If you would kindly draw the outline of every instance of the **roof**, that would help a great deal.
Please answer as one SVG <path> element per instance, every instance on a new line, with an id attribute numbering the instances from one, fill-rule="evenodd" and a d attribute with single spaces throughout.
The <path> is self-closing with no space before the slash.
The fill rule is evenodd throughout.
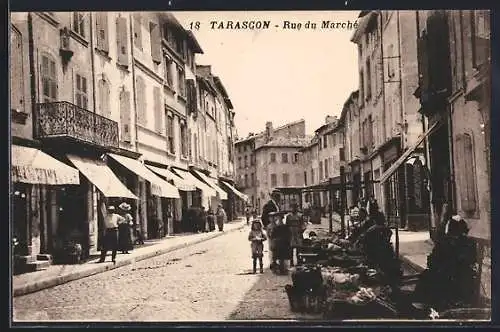
<path id="1" fill-rule="evenodd" d="M 276 128 L 273 128 L 273 132 L 279 130 L 280 130 L 293 125 L 298 124 L 305 121 L 304 119 L 300 119 L 280 126 Z M 261 137 L 266 133 L 263 130 L 262 132 L 255 134 L 252 136 L 244 138 L 235 142 L 235 144 L 242 143 L 245 141 Z"/>
<path id="2" fill-rule="evenodd" d="M 260 146 L 255 149 L 256 150 L 264 148 L 280 147 L 285 148 L 301 148 L 305 146 L 309 143 L 310 139 L 308 138 L 293 138 L 293 139 L 281 137 L 277 137 L 272 140 Z"/>
<path id="3" fill-rule="evenodd" d="M 191 48 L 195 53 L 204 54 L 203 50 L 202 49 L 193 32 L 189 30 L 187 32 L 187 40 Z"/>
<path id="4" fill-rule="evenodd" d="M 356 28 L 350 41 L 356 43 L 358 43 L 361 37 L 369 26 L 369 25 L 374 17 L 377 17 L 378 13 L 378 12 L 373 10 L 371 11 L 362 11 L 359 15 L 359 24 L 357 28 Z"/>

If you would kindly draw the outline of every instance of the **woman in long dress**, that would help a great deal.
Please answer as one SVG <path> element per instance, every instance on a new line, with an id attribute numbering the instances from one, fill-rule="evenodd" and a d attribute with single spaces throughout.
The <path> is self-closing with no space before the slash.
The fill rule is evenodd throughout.
<path id="1" fill-rule="evenodd" d="M 133 219 L 130 213 L 131 207 L 128 203 L 123 203 L 119 205 L 119 207 L 122 213 L 121 213 L 124 218 L 123 222 L 120 222 L 118 226 L 119 236 L 119 250 L 124 254 L 128 254 L 129 250 L 133 249 L 131 229 L 133 225 Z"/>
<path id="2" fill-rule="evenodd" d="M 289 228 L 291 233 L 291 241 L 290 245 L 291 249 L 290 256 L 290 266 L 294 266 L 294 255 L 296 258 L 297 263 L 298 261 L 298 254 L 299 249 L 302 245 L 302 235 L 306 228 L 306 224 L 303 216 L 298 210 L 298 205 L 295 201 L 291 203 L 292 212 L 287 215 L 285 221 Z M 295 255 L 293 254 L 295 250 Z"/>

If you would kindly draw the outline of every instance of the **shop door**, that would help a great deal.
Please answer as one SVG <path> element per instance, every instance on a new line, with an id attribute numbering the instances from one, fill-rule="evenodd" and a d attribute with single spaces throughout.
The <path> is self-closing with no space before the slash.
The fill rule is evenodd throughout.
<path id="1" fill-rule="evenodd" d="M 87 186 L 84 180 L 80 185 L 72 186 L 65 186 L 60 188 L 57 192 L 57 200 L 59 208 L 59 220 L 57 232 L 58 238 L 63 241 L 68 240 L 72 240 L 76 241 L 82 245 L 84 252 L 88 252 L 88 236 L 87 213 L 86 209 L 87 205 Z"/>
<path id="2" fill-rule="evenodd" d="M 19 183 L 13 183 L 13 192 L 11 196 L 12 214 L 13 236 L 17 238 L 19 244 L 18 245 L 15 254 L 25 255 L 29 255 L 28 248 L 28 243 L 29 239 L 28 232 L 28 189 L 28 185 Z"/>
<path id="3" fill-rule="evenodd" d="M 148 234 L 148 238 L 158 238 L 159 220 L 156 211 L 157 198 L 151 195 L 151 189 L 150 184 L 146 184 L 147 211 L 147 219 L 148 227 L 147 225 Z"/>

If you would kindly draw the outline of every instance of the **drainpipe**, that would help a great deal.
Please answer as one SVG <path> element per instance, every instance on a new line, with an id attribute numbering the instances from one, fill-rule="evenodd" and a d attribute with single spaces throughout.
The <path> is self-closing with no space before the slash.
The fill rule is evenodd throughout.
<path id="1" fill-rule="evenodd" d="M 90 51 L 91 59 L 92 81 L 92 86 L 93 90 L 92 92 L 93 104 L 94 114 L 98 113 L 97 112 L 96 99 L 96 86 L 95 82 L 96 78 L 94 55 L 95 53 L 94 49 L 93 30 L 93 17 L 92 13 L 89 13 L 90 31 Z M 94 134 L 96 130 L 96 117 L 94 117 Z"/>
<path id="2" fill-rule="evenodd" d="M 129 23 L 130 31 L 130 42 L 131 56 L 132 86 L 133 90 L 134 110 L 134 124 L 135 132 L 135 149 L 137 153 L 138 151 L 138 144 L 137 111 L 137 102 L 136 83 L 135 79 L 136 77 L 134 59 L 134 43 L 133 36 L 134 36 L 132 23 L 133 21 L 132 14 L 129 14 L 129 19 L 130 25 Z"/>

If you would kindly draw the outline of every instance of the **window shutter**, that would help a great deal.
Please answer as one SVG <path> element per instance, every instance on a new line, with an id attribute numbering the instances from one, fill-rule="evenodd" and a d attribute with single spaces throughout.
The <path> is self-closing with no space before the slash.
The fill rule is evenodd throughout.
<path id="1" fill-rule="evenodd" d="M 138 49 L 142 50 L 142 29 L 141 18 L 140 14 L 134 14 L 134 22 L 133 26 L 134 36 L 134 44 Z"/>
<path id="2" fill-rule="evenodd" d="M 108 17 L 106 12 L 98 12 L 96 15 L 96 20 L 97 42 L 97 48 L 102 51 L 109 52 L 108 26 Z"/>
<path id="3" fill-rule="evenodd" d="M 127 29 L 127 22 L 126 18 L 120 17 L 116 20 L 117 32 L 117 63 L 123 66 L 128 66 L 129 61 L 128 56 L 128 52 Z"/>
<path id="4" fill-rule="evenodd" d="M 197 97 L 195 84 L 193 79 L 188 79 L 187 81 L 186 79 L 187 93 L 187 104 L 188 112 L 191 113 L 196 113 Z"/>
<path id="5" fill-rule="evenodd" d="M 144 125 L 146 124 L 146 119 L 145 114 L 146 110 L 145 93 L 145 87 L 143 78 L 138 76 L 136 79 L 137 102 L 137 119 L 139 124 Z"/>
<path id="6" fill-rule="evenodd" d="M 192 157 L 192 136 L 191 129 L 188 129 L 187 133 L 188 147 L 188 155 L 191 160 Z"/>
<path id="7" fill-rule="evenodd" d="M 154 97 L 154 104 L 155 124 L 155 129 L 158 133 L 162 133 L 163 132 L 162 119 L 162 114 L 161 99 L 160 88 L 155 86 L 153 91 Z"/>
<path id="8" fill-rule="evenodd" d="M 150 33 L 151 41 L 150 39 L 151 49 L 151 53 L 152 59 L 155 63 L 159 63 L 158 64 L 162 62 L 161 40 L 161 34 L 159 25 L 157 24 L 150 23 Z"/>
<path id="9" fill-rule="evenodd" d="M 130 92 L 126 91 L 122 91 L 120 94 L 120 115 L 121 133 L 121 137 L 122 141 L 127 142 L 131 142 L 131 123 L 130 100 Z"/>
<path id="10" fill-rule="evenodd" d="M 102 93 L 103 95 L 103 115 L 107 117 L 107 118 L 111 118 L 112 115 L 110 101 L 110 87 L 108 82 L 107 81 L 103 81 Z"/>
<path id="11" fill-rule="evenodd" d="M 476 189 L 475 176 L 474 163 L 473 144 L 471 136 L 467 134 L 461 134 L 456 137 L 457 153 L 458 151 L 457 165 L 459 169 L 459 179 L 460 189 L 461 207 L 464 212 L 471 213 L 476 212 Z"/>

